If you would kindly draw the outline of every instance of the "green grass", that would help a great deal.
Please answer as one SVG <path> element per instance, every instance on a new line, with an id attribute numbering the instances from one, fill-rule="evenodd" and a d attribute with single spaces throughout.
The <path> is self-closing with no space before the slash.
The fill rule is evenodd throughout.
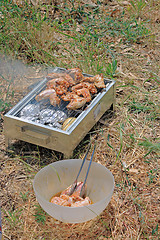
<path id="1" fill-rule="evenodd" d="M 11 107 L 11 103 L 6 100 L 3 100 L 1 97 L 0 99 L 0 112 L 3 112 Z M 0 118 L 1 120 L 1 115 Z M 1 95 L 0 94 L 0 96 L 1 96 Z"/>
<path id="2" fill-rule="evenodd" d="M 149 183 L 147 184 L 150 184 L 154 182 L 157 182 L 158 180 L 158 173 L 159 169 L 152 169 L 154 170 L 149 170 L 151 171 L 147 172 L 149 179 Z"/>
<path id="3" fill-rule="evenodd" d="M 143 22 L 138 23 L 135 18 L 126 19 L 125 12 L 122 12 L 118 18 L 111 17 L 107 11 L 105 16 L 100 9 L 100 2 L 98 2 L 97 8 L 95 8 L 91 11 L 87 11 L 87 5 L 77 6 L 74 1 L 71 1 L 71 5 L 65 4 L 63 9 L 58 6 L 60 13 L 59 20 L 50 18 L 49 13 L 50 5 L 43 5 L 43 10 L 45 7 L 46 11 L 42 15 L 41 6 L 37 6 L 29 5 L 27 1 L 23 1 L 23 5 L 17 5 L 10 1 L 6 0 L 7 1 L 1 1 L 0 8 L 1 15 L 0 22 L 1 27 L 0 32 L 0 53 L 13 56 L 11 57 L 24 59 L 28 63 L 42 64 L 65 67 L 74 66 L 79 66 L 84 72 L 93 73 L 91 74 L 103 72 L 105 76 L 113 78 L 117 76 L 117 60 L 114 52 L 114 48 L 111 47 L 113 38 L 115 39 L 121 38 L 121 44 L 126 43 L 131 43 L 136 42 L 145 37 L 149 34 L 149 30 L 145 26 Z M 9 108 L 11 105 L 7 98 L 3 99 L 1 95 L 0 100 L 0 111 L 2 112 Z M 0 95 L 4 94 L 3 93 L 0 87 Z M 7 95 L 9 94 L 9 88 L 8 86 Z"/>
<path id="4" fill-rule="evenodd" d="M 26 59 L 29 62 L 64 65 L 65 56 L 62 52 L 62 56 L 58 53 L 60 49 L 67 52 L 71 61 L 74 60 L 77 65 L 77 59 L 80 58 L 78 63 L 83 65 L 87 61 L 88 67 L 94 68 L 96 67 L 95 71 L 105 71 L 103 66 L 107 61 L 106 56 L 110 51 L 113 56 L 113 54 L 109 47 L 110 43 L 106 42 L 108 37 L 122 38 L 121 42 L 135 42 L 149 34 L 149 31 L 143 23 L 137 23 L 136 19 L 125 19 L 125 15 L 124 11 L 116 20 L 109 15 L 104 17 L 98 7 L 91 12 L 87 12 L 84 6 L 75 9 L 73 0 L 71 9 L 66 5 L 62 12 L 62 16 L 58 22 L 49 18 L 49 5 L 43 6 L 47 9 L 43 15 L 40 9 L 29 5 L 25 0 L 23 6 L 18 6 L 9 1 L 5 1 L 0 3 L 1 19 L 1 23 L 0 48 L 1 52 Z M 81 29 L 77 32 L 78 22 L 77 18 L 73 18 L 72 14 L 76 12 L 77 16 L 82 17 Z M 63 36 L 63 41 L 58 41 L 53 37 L 57 32 Z M 110 74 L 114 74 L 115 70 L 112 66 L 108 65 L 106 72 Z M 66 43 L 71 46 L 66 47 Z M 58 55 L 59 61 L 57 58 L 55 55 Z"/>
<path id="5" fill-rule="evenodd" d="M 21 222 L 20 216 L 22 212 L 22 209 L 16 209 L 18 210 L 5 211 L 5 216 L 6 214 L 5 218 L 7 222 L 8 220 L 8 224 L 9 223 L 11 227 L 17 227 L 15 226 Z"/>
<path id="6" fill-rule="evenodd" d="M 145 157 L 152 152 L 154 152 L 158 154 L 160 153 L 160 144 L 159 139 L 156 139 L 156 143 L 155 141 L 154 143 L 150 141 L 151 140 L 145 138 L 144 140 L 139 142 L 139 146 L 140 146 L 144 147 L 147 151 L 147 152 L 144 157 Z"/>
<path id="7" fill-rule="evenodd" d="M 20 192 L 21 197 L 24 202 L 28 200 L 28 197 L 29 191 L 28 191 L 24 193 Z"/>
<path id="8" fill-rule="evenodd" d="M 137 223 L 141 225 L 141 229 L 137 239 L 140 239 L 141 234 L 148 239 L 158 235 L 158 227 L 157 222 L 151 223 L 143 220 L 148 217 L 144 209 L 149 205 L 140 189 L 147 188 L 150 193 L 150 188 L 158 178 L 158 168 L 156 164 L 160 150 L 158 134 L 159 108 L 159 89 L 160 79 L 158 74 L 159 66 L 146 66 L 145 56 L 143 56 L 143 69 L 139 69 L 138 62 L 135 68 L 132 69 L 135 63 L 134 59 L 138 60 L 139 49 L 143 48 L 142 55 L 146 47 L 143 41 L 151 40 L 150 35 L 151 33 L 147 25 L 150 21 L 144 21 L 143 15 L 146 10 L 147 6 L 146 2 L 142 0 L 136 1 L 130 1 L 129 10 L 125 8 L 115 17 L 111 16 L 108 6 L 103 10 L 101 1 L 97 1 L 97 6 L 93 8 L 87 8 L 87 4 L 82 5 L 77 1 L 64 1 L 63 9 L 60 5 L 55 6 L 60 11 L 57 19 L 54 15 L 50 16 L 50 5 L 45 4 L 33 5 L 29 4 L 25 1 L 20 5 L 14 4 L 11 0 L 0 1 L 0 51 L 2 55 L 9 55 L 16 59 L 20 59 L 29 64 L 36 64 L 49 66 L 70 67 L 80 67 L 84 72 L 92 74 L 102 73 L 107 77 L 117 80 L 116 113 L 106 128 L 98 124 L 77 147 L 74 152 L 74 158 L 78 158 L 82 157 L 88 143 L 90 135 L 96 135 L 102 139 L 104 138 L 106 145 L 97 151 L 96 160 L 100 161 L 104 158 L 103 164 L 110 168 L 115 173 L 116 185 L 116 193 L 112 202 L 114 206 L 113 213 L 116 213 L 116 230 L 108 222 L 102 221 L 102 226 L 106 229 L 110 231 L 109 235 L 114 234 L 113 238 L 118 239 L 126 228 L 119 231 L 119 226 L 125 224 L 129 227 L 128 234 L 134 230 L 130 223 L 127 225 L 127 218 L 135 211 L 133 222 L 138 218 Z M 16 152 L 16 147 L 9 156 L 12 160 L 20 165 L 29 175 L 25 182 L 31 179 L 37 170 L 54 160 L 56 161 L 60 158 L 50 152 L 44 151 L 40 148 L 25 144 L 21 146 L 21 152 Z M 34 201 L 32 198 L 31 209 L 27 206 L 30 196 L 29 191 L 23 192 L 19 191 L 19 202 L 26 205 L 28 214 L 34 215 L 34 220 L 41 225 L 49 222 L 46 214 L 39 205 L 33 205 Z M 1 74 L 1 78 L 6 82 L 6 86 L 0 85 L 0 112 L 6 112 L 12 105 L 12 98 L 14 98 L 14 92 L 11 87 L 13 83 L 13 79 L 9 80 Z M 10 207 L 10 210 L 5 212 L 5 220 L 9 225 L 12 230 L 22 221 L 21 216 L 20 204 L 17 212 Z M 132 54 L 123 56 L 123 49 L 132 48 Z M 130 79 L 127 73 L 130 71 L 138 75 L 137 79 Z M 46 235 L 53 230 L 52 227 L 55 223 L 51 223 L 51 228 L 47 225 Z M 98 232 L 97 238 L 103 237 L 103 232 Z M 123 76 L 119 70 L 120 65 L 125 73 Z M 37 229 L 36 238 L 41 236 L 38 235 L 41 229 Z M 110 213 L 110 220 L 114 220 L 114 215 Z M 15 204 L 19 204 L 16 197 Z M 131 170 L 135 170 L 132 175 Z M 119 235 L 114 235 L 118 231 Z M 42 11 L 42 7 L 46 10 Z M 149 49 L 149 41 L 147 46 Z M 152 211 L 148 214 L 152 215 Z M 142 178 L 138 176 L 141 174 Z"/>
<path id="9" fill-rule="evenodd" d="M 14 96 L 14 92 L 15 91 L 11 90 L 11 86 L 13 82 L 13 79 L 9 80 L 7 79 L 0 73 L 0 77 L 6 81 L 7 85 L 6 83 L 6 88 L 4 91 L 4 86 L 0 84 L 0 113 L 6 111 L 4 110 L 8 110 L 12 105 L 10 100 L 11 99 L 9 98 Z M 1 120 L 1 115 L 0 118 Z"/>
<path id="10" fill-rule="evenodd" d="M 38 223 L 42 223 L 44 225 L 46 221 L 46 215 L 47 215 L 39 205 L 35 205 L 35 212 L 34 217 L 35 215 L 35 219 Z"/>
<path id="11" fill-rule="evenodd" d="M 146 7 L 147 3 L 143 0 L 137 0 L 139 1 L 135 0 L 130 0 L 130 1 L 132 8 L 133 12 L 134 10 L 134 14 L 137 18 L 141 16 L 145 7 Z"/>

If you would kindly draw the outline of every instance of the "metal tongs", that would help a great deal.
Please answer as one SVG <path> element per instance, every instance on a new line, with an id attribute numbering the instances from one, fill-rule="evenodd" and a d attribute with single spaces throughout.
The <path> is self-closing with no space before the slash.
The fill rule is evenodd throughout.
<path id="1" fill-rule="evenodd" d="M 83 159 L 80 169 L 74 182 L 71 187 L 71 189 L 69 193 L 69 195 L 72 195 L 76 189 L 77 185 L 78 178 L 80 174 L 86 159 L 91 146 L 91 142 L 88 147 L 87 151 Z M 91 165 L 95 150 L 96 146 L 96 142 L 95 141 L 94 147 L 91 158 L 89 164 L 85 178 L 85 179 L 81 188 L 80 195 L 81 198 L 84 194 L 85 186 L 88 175 Z"/>

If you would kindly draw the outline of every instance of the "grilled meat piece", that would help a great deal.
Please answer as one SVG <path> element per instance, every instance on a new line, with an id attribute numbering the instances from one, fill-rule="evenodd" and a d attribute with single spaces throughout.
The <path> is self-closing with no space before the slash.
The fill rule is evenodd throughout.
<path id="1" fill-rule="evenodd" d="M 80 81 L 83 82 L 87 82 L 94 83 L 94 77 L 82 77 L 84 78 Z"/>
<path id="2" fill-rule="evenodd" d="M 67 88 L 71 85 L 68 83 L 69 82 L 64 79 L 65 78 L 59 77 L 61 78 L 56 78 L 51 80 L 47 82 L 47 88 L 53 88 L 53 89 L 58 85 L 65 86 Z"/>
<path id="3" fill-rule="evenodd" d="M 57 85 L 59 86 L 55 87 L 55 92 L 56 90 L 57 95 L 62 95 L 67 92 L 67 88 L 66 87 L 62 85 Z"/>
<path id="4" fill-rule="evenodd" d="M 71 100 L 76 98 L 79 97 L 76 93 L 72 91 L 73 92 L 67 92 L 66 95 L 62 95 L 61 98 L 63 101 L 71 101 Z"/>
<path id="5" fill-rule="evenodd" d="M 105 88 L 104 77 L 103 79 L 103 74 L 98 74 L 93 77 L 85 77 L 80 81 L 83 82 L 87 82 L 94 83 L 94 85 L 98 88 Z"/>
<path id="6" fill-rule="evenodd" d="M 53 89 L 47 89 L 45 90 L 44 90 L 41 92 L 35 97 L 36 101 L 39 101 L 44 99 L 48 99 L 50 96 L 50 95 L 55 93 L 55 90 Z"/>
<path id="7" fill-rule="evenodd" d="M 38 101 L 46 99 L 50 99 L 50 101 L 51 105 L 55 106 L 60 104 L 60 100 L 57 96 L 56 91 L 53 89 L 47 89 L 41 92 L 35 97 L 36 101 Z"/>
<path id="8" fill-rule="evenodd" d="M 72 69 L 67 69 L 66 72 L 68 74 L 73 78 L 76 84 L 80 82 L 83 78 L 82 70 L 79 68 L 70 68 Z"/>
<path id="9" fill-rule="evenodd" d="M 77 89 L 87 88 L 90 92 L 92 94 L 96 94 L 97 93 L 97 89 L 93 83 L 86 82 L 82 82 L 72 87 L 72 91 L 73 91 Z"/>
<path id="10" fill-rule="evenodd" d="M 80 96 L 82 95 L 85 99 L 86 97 L 86 102 L 90 102 L 91 100 L 91 96 L 89 90 L 87 88 L 83 88 L 81 89 L 77 89 L 76 92 L 77 95 Z"/>
<path id="11" fill-rule="evenodd" d="M 71 110 L 75 110 L 82 107 L 83 106 L 84 106 L 87 101 L 86 98 L 80 97 L 79 96 L 71 100 L 71 102 L 67 105 L 67 109 Z"/>
<path id="12" fill-rule="evenodd" d="M 48 81 L 46 85 L 47 89 L 55 89 L 56 85 L 56 79 L 51 79 L 53 80 Z"/>
<path id="13" fill-rule="evenodd" d="M 76 84 L 72 77 L 68 74 L 65 74 L 65 79 L 69 84 L 69 86 L 72 86 Z"/>
<path id="14" fill-rule="evenodd" d="M 60 99 L 57 95 L 56 92 L 51 94 L 50 95 L 49 97 L 51 105 L 55 106 L 59 105 L 61 100 Z"/>
<path id="15" fill-rule="evenodd" d="M 51 80 L 55 79 L 62 78 L 68 82 L 69 84 L 69 86 L 71 86 L 75 85 L 75 81 L 73 79 L 69 74 L 65 73 L 53 73 L 55 72 L 48 74 L 47 76 L 47 80 Z"/>
<path id="16" fill-rule="evenodd" d="M 106 87 L 104 81 L 103 74 L 100 74 L 96 75 L 92 78 L 94 78 L 94 83 L 97 88 L 105 88 Z"/>
<path id="17" fill-rule="evenodd" d="M 89 90 L 91 94 L 96 94 L 97 92 L 97 90 L 94 84 L 92 83 L 86 82 L 81 83 L 83 84 L 83 87 L 87 88 Z"/>

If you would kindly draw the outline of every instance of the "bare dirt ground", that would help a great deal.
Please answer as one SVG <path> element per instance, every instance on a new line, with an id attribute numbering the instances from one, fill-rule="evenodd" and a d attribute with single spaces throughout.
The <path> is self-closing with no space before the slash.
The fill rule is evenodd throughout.
<path id="1" fill-rule="evenodd" d="M 13 141 L 10 149 L 6 151 L 5 144 L 5 138 L 3 130 L 4 119 L 4 115 L 11 107 L 1 113 L 1 117 L 0 124 L 1 128 L 0 143 L 0 201 L 2 213 L 2 219 L 3 235 L 5 240 L 48 239 L 64 240 L 71 239 L 97 239 L 101 240 L 112 239 L 118 240 L 123 239 L 127 240 L 134 239 L 159 239 L 158 233 L 160 221 L 159 216 L 160 197 L 159 186 L 159 172 L 158 172 L 160 160 L 158 153 L 153 150 L 146 156 L 150 149 L 139 145 L 139 142 L 144 142 L 147 138 L 151 143 L 156 143 L 160 136 L 159 115 L 159 104 L 160 98 L 159 87 L 160 72 L 159 68 L 160 64 L 160 48 L 159 21 L 158 10 L 145 11 L 145 18 L 151 19 L 149 24 L 155 39 L 146 39 L 140 44 L 134 44 L 130 46 L 120 46 L 115 44 L 115 48 L 117 53 L 118 67 L 116 97 L 116 109 L 114 113 L 106 115 L 107 120 L 105 125 L 99 122 L 94 127 L 87 135 L 85 140 L 92 136 L 97 136 L 97 146 L 94 161 L 104 165 L 113 173 L 115 180 L 115 189 L 110 203 L 100 216 L 88 222 L 80 224 L 67 224 L 60 222 L 46 214 L 39 206 L 34 193 L 32 184 L 35 174 L 44 166 L 55 161 L 63 159 L 63 154 L 21 141 Z M 12 83 L 10 87 L 15 93 L 7 96 L 13 106 L 28 93 L 31 85 L 42 79 L 46 74 L 48 70 L 39 66 L 29 67 L 19 61 L 10 61 L 5 56 L 1 56 L 1 74 L 0 83 L 3 89 L 5 99 L 9 80 L 13 79 Z M 128 112 L 130 104 L 133 106 L 134 101 L 147 104 L 145 106 L 154 106 L 151 110 L 136 112 L 132 111 Z M 83 157 L 86 146 L 84 141 L 75 149 L 74 156 Z M 121 146 L 122 148 L 118 160 L 116 153 L 119 153 Z M 123 134 L 121 139 L 120 132 Z M 157 77 L 155 82 L 155 73 Z"/>

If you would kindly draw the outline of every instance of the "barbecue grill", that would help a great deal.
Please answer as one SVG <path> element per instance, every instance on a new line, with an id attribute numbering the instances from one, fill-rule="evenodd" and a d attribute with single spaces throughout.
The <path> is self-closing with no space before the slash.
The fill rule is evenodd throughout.
<path id="1" fill-rule="evenodd" d="M 44 147 L 63 153 L 67 158 L 73 155 L 73 151 L 80 142 L 91 129 L 107 110 L 111 108 L 114 110 L 115 106 L 115 81 L 108 79 L 104 79 L 105 84 L 105 88 L 98 91 L 98 93 L 93 97 L 91 102 L 86 104 L 81 109 L 73 110 L 67 110 L 66 105 L 68 104 L 62 100 L 59 106 L 55 107 L 51 106 L 47 99 L 38 103 L 36 102 L 35 98 L 46 86 L 47 78 L 45 78 L 35 86 L 28 95 L 27 95 L 15 106 L 4 116 L 4 127 L 5 139 L 6 147 L 9 147 L 11 143 L 11 139 L 15 139 L 20 140 Z M 53 125 L 53 121 L 48 123 L 36 117 L 27 117 L 23 116 L 24 109 L 31 105 L 34 106 L 34 114 L 40 108 L 41 113 L 45 114 L 46 108 L 48 112 L 49 111 L 54 115 L 55 119 L 60 115 L 61 121 L 66 118 L 74 120 L 66 129 L 62 128 L 62 123 L 57 121 Z M 57 67 L 52 72 L 59 73 L 63 73 L 66 69 Z M 94 77 L 88 74 L 82 73 L 86 77 Z"/>

